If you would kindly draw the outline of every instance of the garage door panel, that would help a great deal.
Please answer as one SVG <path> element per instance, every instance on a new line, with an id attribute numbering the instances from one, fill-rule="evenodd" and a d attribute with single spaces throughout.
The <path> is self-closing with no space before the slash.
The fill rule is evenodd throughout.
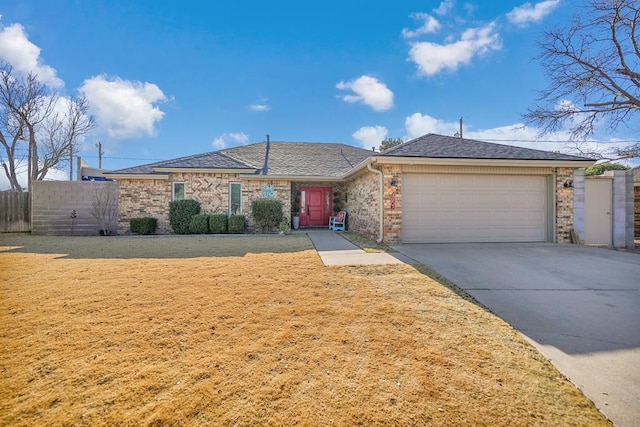
<path id="1" fill-rule="evenodd" d="M 407 243 L 435 242 L 501 242 L 524 241 L 547 241 L 547 185 L 545 176 L 493 175 L 463 175 L 407 174 L 403 178 L 403 241 Z"/>

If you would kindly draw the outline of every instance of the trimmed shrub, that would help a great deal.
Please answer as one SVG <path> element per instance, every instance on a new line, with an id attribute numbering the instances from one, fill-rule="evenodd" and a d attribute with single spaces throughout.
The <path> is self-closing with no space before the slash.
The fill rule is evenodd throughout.
<path id="1" fill-rule="evenodd" d="M 245 231 L 245 227 L 246 223 L 244 215 L 231 215 L 228 220 L 228 229 L 229 233 L 236 234 L 243 234 Z"/>
<path id="2" fill-rule="evenodd" d="M 200 213 L 200 203 L 195 200 L 181 200 L 170 202 L 169 217 L 170 225 L 175 234 L 189 234 L 190 230 L 191 217 Z"/>
<path id="3" fill-rule="evenodd" d="M 190 233 L 195 234 L 204 234 L 208 232 L 209 228 L 209 215 L 203 214 L 198 214 L 191 217 L 189 228 Z"/>
<path id="4" fill-rule="evenodd" d="M 131 232 L 136 234 L 147 235 L 154 234 L 157 229 L 157 219 L 152 217 L 139 217 L 137 218 L 131 218 L 130 222 L 130 226 Z"/>
<path id="5" fill-rule="evenodd" d="M 269 232 L 278 229 L 279 225 L 282 221 L 283 217 L 282 208 L 282 203 L 280 200 L 272 199 L 257 199 L 252 202 L 252 217 L 256 225 L 264 232 Z"/>
<path id="6" fill-rule="evenodd" d="M 226 214 L 214 214 L 209 216 L 209 231 L 214 234 L 223 234 L 228 232 L 228 218 Z"/>

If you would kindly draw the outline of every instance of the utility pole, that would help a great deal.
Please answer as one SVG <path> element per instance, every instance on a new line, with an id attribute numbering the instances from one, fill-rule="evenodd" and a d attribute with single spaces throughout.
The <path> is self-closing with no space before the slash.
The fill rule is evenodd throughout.
<path id="1" fill-rule="evenodd" d="M 101 142 L 99 142 L 95 145 L 98 149 L 99 168 L 100 169 L 102 169 L 102 156 L 104 153 L 101 148 L 102 146 Z"/>

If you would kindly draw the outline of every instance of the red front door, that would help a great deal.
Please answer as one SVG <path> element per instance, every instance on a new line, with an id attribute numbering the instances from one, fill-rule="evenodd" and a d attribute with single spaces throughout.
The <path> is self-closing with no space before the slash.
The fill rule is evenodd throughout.
<path id="1" fill-rule="evenodd" d="M 332 191 L 331 187 L 300 187 L 301 194 L 300 225 L 305 226 L 319 226 L 328 225 L 329 218 L 331 210 L 331 203 Z"/>

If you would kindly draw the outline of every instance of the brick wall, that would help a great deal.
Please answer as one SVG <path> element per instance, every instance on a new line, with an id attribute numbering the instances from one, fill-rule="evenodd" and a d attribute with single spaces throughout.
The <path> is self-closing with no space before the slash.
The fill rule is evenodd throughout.
<path id="1" fill-rule="evenodd" d="M 172 230 L 169 223 L 169 205 L 172 195 L 172 182 L 178 182 L 185 183 L 185 198 L 200 201 L 202 213 L 210 214 L 219 213 L 229 213 L 229 184 L 233 182 L 240 182 L 242 186 L 242 211 L 247 217 L 249 230 L 252 230 L 253 225 L 250 213 L 252 201 L 263 196 L 263 185 L 274 185 L 274 197 L 283 201 L 283 211 L 288 217 L 291 208 L 290 203 L 291 186 L 289 181 L 282 180 L 266 181 L 244 181 L 236 174 L 194 173 L 173 173 L 170 180 L 145 180 L 123 179 L 118 181 L 120 190 L 118 227 L 121 234 L 126 234 L 130 233 L 129 223 L 131 218 L 137 217 L 150 216 L 158 219 L 158 234 L 171 234 Z"/>
<path id="2" fill-rule="evenodd" d="M 377 174 L 367 171 L 367 172 L 357 176 L 346 184 L 346 189 L 345 206 L 348 213 L 348 222 L 349 230 L 372 239 L 377 239 L 379 231 L 379 216 L 378 212 L 379 202 L 379 178 Z"/>
<path id="3" fill-rule="evenodd" d="M 291 185 L 290 181 L 284 180 L 262 181 L 255 180 L 253 181 L 242 181 L 242 205 L 243 213 L 246 217 L 247 221 L 248 231 L 252 232 L 254 228 L 253 220 L 251 216 L 251 203 L 255 200 L 263 197 L 263 185 L 273 186 L 273 194 L 275 199 L 282 201 L 283 205 L 282 211 L 285 216 L 290 219 L 291 205 Z"/>
<path id="4" fill-rule="evenodd" d="M 172 189 L 170 181 L 162 180 L 143 180 L 121 179 L 118 180 L 119 192 L 119 204 L 118 227 L 119 234 L 130 234 L 129 222 L 131 218 L 142 217 L 155 217 L 158 221 L 158 227 L 157 232 L 160 234 L 171 233 L 168 217 L 168 210 Z"/>
<path id="5" fill-rule="evenodd" d="M 118 188 L 116 183 L 110 182 L 68 181 L 37 181 L 32 183 L 31 228 L 32 234 L 43 235 L 100 235 L 101 224 L 92 213 L 94 209 L 94 202 L 100 197 L 104 202 L 108 197 L 114 209 L 113 216 L 114 220 L 110 227 L 112 235 L 116 233 L 115 213 L 117 209 L 117 196 Z M 72 222 L 71 215 L 72 210 L 76 210 L 76 217 Z"/>
<path id="6" fill-rule="evenodd" d="M 565 183 L 569 182 L 573 182 L 573 168 L 557 168 L 555 183 L 556 198 L 556 222 L 555 226 L 556 230 L 556 241 L 559 243 L 571 243 L 571 237 L 570 232 L 574 225 L 573 219 L 574 211 L 574 192 L 572 187 L 565 187 Z"/>
<path id="7" fill-rule="evenodd" d="M 401 243 L 402 239 L 402 166 L 398 165 L 384 165 L 382 169 L 383 175 L 384 222 L 384 243 L 391 244 L 396 244 Z"/>

